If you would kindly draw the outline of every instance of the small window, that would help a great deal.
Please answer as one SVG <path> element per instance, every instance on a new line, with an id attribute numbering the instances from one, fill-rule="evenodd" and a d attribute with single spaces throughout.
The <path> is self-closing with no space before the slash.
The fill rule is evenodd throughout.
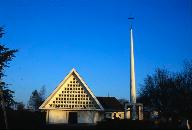
<path id="1" fill-rule="evenodd" d="M 55 99 L 58 100 L 58 98 Z"/>

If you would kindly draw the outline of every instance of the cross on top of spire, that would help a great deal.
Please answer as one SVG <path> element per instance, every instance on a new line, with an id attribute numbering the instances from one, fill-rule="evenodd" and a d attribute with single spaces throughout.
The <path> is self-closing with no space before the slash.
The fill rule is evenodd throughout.
<path id="1" fill-rule="evenodd" d="M 133 17 L 128 17 L 128 19 L 130 22 L 130 29 L 132 29 L 133 24 L 133 20 L 136 18 Z"/>

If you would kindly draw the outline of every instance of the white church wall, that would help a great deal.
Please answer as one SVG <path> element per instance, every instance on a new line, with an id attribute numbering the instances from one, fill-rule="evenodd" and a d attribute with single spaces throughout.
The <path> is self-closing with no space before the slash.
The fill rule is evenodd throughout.
<path id="1" fill-rule="evenodd" d="M 70 111 L 54 110 L 48 110 L 47 113 L 46 120 L 48 124 L 59 124 L 63 123 L 64 124 L 68 124 L 69 112 L 77 112 L 77 123 L 86 123 L 95 124 L 99 121 L 101 121 L 104 117 L 100 112 L 96 111 Z"/>
<path id="2" fill-rule="evenodd" d="M 47 114 L 47 123 L 52 124 L 69 123 L 68 122 L 68 112 L 67 111 L 55 110 L 51 110 L 47 111 L 48 116 Z"/>
<path id="3" fill-rule="evenodd" d="M 130 119 L 131 118 L 130 114 L 130 110 L 126 111 L 125 110 L 125 115 L 123 116 L 127 119 Z"/>

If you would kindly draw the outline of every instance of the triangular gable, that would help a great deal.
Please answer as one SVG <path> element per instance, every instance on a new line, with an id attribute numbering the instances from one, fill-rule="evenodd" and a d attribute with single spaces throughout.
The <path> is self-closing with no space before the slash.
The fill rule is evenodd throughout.
<path id="1" fill-rule="evenodd" d="M 71 110 L 104 110 L 102 106 L 90 89 L 75 69 L 72 69 L 71 71 L 65 78 L 58 86 L 53 92 L 43 103 L 39 108 L 40 109 L 52 109 Z"/>

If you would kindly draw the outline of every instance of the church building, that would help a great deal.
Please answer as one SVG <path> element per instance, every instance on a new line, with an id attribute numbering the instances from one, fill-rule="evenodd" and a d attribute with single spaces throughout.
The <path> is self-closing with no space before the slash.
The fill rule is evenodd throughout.
<path id="1" fill-rule="evenodd" d="M 72 69 L 71 71 L 52 93 L 43 103 L 39 108 L 39 109 L 47 111 L 46 112 L 46 122 L 49 124 L 75 124 L 84 123 L 95 124 L 99 121 L 105 120 L 108 119 L 113 119 L 115 118 L 124 119 L 124 106 L 114 97 L 96 97 L 94 94 L 82 78 L 75 69 Z"/>
<path id="2" fill-rule="evenodd" d="M 82 78 L 74 68 L 71 71 L 52 93 L 44 102 L 39 109 L 46 110 L 46 120 L 48 124 L 56 124 L 60 123 L 71 124 L 84 123 L 95 124 L 99 121 L 110 119 L 116 119 L 116 118 L 120 119 L 143 120 L 143 104 L 136 102 L 136 86 L 135 73 L 134 60 L 133 33 L 133 29 L 131 24 L 130 33 L 130 103 L 126 103 L 123 105 L 114 97 L 96 97 L 88 86 Z M 128 18 L 131 20 L 134 18 Z"/>

